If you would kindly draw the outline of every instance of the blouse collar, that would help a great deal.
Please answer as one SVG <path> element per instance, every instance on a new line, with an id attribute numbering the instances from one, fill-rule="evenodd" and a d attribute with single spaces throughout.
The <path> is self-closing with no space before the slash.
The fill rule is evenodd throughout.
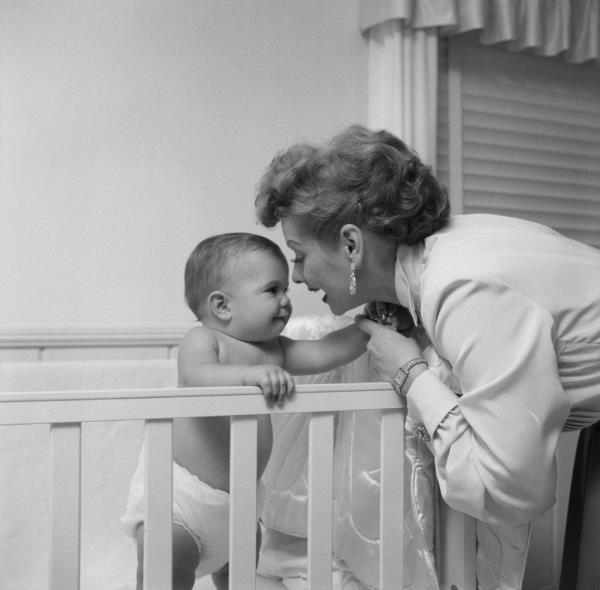
<path id="1" fill-rule="evenodd" d="M 420 283 L 422 268 L 424 249 L 424 243 L 414 246 L 401 245 L 397 248 L 395 267 L 395 290 L 400 304 L 408 309 L 416 325 L 420 325 Z"/>

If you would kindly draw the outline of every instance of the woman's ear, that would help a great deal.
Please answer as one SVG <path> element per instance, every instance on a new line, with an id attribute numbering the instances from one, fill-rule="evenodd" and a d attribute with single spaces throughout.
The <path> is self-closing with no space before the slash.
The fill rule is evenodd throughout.
<path id="1" fill-rule="evenodd" d="M 356 269 L 360 268 L 361 263 L 364 256 L 364 251 L 365 243 L 363 234 L 360 228 L 353 224 L 344 224 L 340 230 L 340 243 L 345 253 L 348 257 L 350 262 L 354 263 Z"/>
<path id="2" fill-rule="evenodd" d="M 227 321 L 230 320 L 232 315 L 229 298 L 227 294 L 218 290 L 210 293 L 208 297 L 208 304 L 209 308 L 215 317 L 223 321 Z"/>

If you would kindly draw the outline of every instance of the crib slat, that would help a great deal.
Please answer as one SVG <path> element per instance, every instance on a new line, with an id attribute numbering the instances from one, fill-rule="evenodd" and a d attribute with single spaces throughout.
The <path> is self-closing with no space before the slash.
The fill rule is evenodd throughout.
<path id="1" fill-rule="evenodd" d="M 172 471 L 173 433 L 172 420 L 146 420 L 145 463 L 145 495 L 144 550 L 144 590 L 171 590 L 172 586 Z"/>
<path id="2" fill-rule="evenodd" d="M 230 495 L 229 550 L 229 590 L 249 589 L 255 590 L 256 562 L 256 533 L 257 525 L 256 502 L 257 478 L 257 416 L 233 416 L 231 420 L 230 447 Z"/>
<path id="3" fill-rule="evenodd" d="M 51 488 L 52 522 L 51 528 L 50 567 L 50 590 L 79 590 L 80 584 L 80 518 L 81 500 L 80 496 L 81 486 L 81 423 L 64 423 L 62 424 L 52 424 L 50 429 L 52 477 Z"/>
<path id="4" fill-rule="evenodd" d="M 468 515 L 458 512 L 451 508 L 440 498 L 440 516 L 438 526 L 440 547 L 438 552 L 439 556 L 440 590 L 476 590 L 476 520 Z"/>
<path id="5" fill-rule="evenodd" d="M 309 424 L 308 459 L 308 578 L 309 590 L 331 590 L 332 584 L 332 532 L 333 466 L 333 448 L 334 414 L 330 413 L 312 414 Z"/>
<path id="6" fill-rule="evenodd" d="M 380 446 L 381 460 L 380 515 L 380 590 L 388 590 L 403 588 L 404 552 L 404 412 L 400 410 L 383 410 L 381 420 L 381 439 Z"/>

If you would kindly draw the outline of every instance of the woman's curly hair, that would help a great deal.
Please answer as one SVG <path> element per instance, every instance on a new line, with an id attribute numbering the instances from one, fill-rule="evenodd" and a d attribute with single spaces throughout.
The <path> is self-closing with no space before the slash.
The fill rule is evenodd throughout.
<path id="1" fill-rule="evenodd" d="M 257 215 L 260 222 L 269 228 L 285 217 L 294 216 L 308 234 L 329 243 L 337 242 L 340 227 L 348 222 L 393 239 L 396 243 L 415 244 L 445 226 L 449 220 L 450 207 L 446 190 L 435 177 L 429 167 L 422 163 L 417 154 L 394 135 L 384 130 L 372 131 L 360 125 L 353 125 L 320 146 L 307 143 L 299 143 L 280 153 L 270 163 L 259 184 L 255 201 Z"/>

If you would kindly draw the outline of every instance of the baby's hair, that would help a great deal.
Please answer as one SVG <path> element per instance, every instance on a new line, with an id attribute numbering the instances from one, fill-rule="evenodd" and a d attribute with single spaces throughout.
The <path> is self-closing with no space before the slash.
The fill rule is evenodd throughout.
<path id="1" fill-rule="evenodd" d="M 184 275 L 186 303 L 197 318 L 201 321 L 208 295 L 213 291 L 222 287 L 230 275 L 233 263 L 249 252 L 267 252 L 280 259 L 287 268 L 287 261 L 279 246 L 270 239 L 256 234 L 240 232 L 233 232 L 214 235 L 199 242 L 188 258 L 185 267 Z"/>

